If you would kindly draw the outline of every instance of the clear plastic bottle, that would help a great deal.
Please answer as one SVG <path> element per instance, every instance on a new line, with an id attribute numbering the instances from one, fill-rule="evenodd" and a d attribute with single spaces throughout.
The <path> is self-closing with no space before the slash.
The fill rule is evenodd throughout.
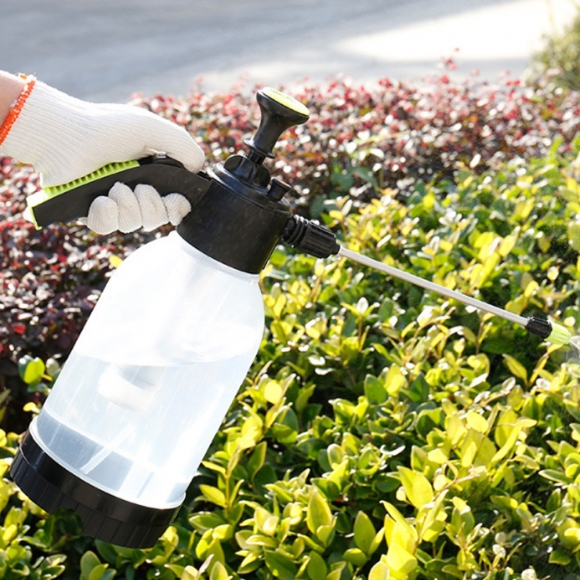
<path id="1" fill-rule="evenodd" d="M 113 275 L 56 382 L 40 414 L 31 425 L 31 435 L 44 452 L 74 475 L 100 489 L 132 503 L 155 508 L 170 508 L 181 504 L 186 490 L 257 352 L 263 335 L 264 315 L 258 275 L 245 273 L 224 265 L 200 252 L 174 232 L 168 236 L 147 244 L 127 258 Z"/>

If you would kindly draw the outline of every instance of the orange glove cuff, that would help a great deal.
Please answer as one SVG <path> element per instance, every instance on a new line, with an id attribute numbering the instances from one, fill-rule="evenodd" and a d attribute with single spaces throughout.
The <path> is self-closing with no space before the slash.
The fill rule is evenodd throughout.
<path id="1" fill-rule="evenodd" d="M 25 86 L 0 128 L 0 144 L 1 146 L 16 121 L 20 113 L 33 89 L 36 81 L 35 77 L 25 77 L 27 81 Z"/>

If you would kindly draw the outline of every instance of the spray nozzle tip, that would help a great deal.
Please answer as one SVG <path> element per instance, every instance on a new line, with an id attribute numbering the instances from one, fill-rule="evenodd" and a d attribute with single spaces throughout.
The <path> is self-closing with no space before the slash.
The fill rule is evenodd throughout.
<path id="1" fill-rule="evenodd" d="M 531 333 L 541 337 L 548 342 L 555 345 L 564 345 L 569 344 L 572 338 L 572 334 L 564 326 L 542 319 L 533 317 L 528 320 L 525 328 Z"/>
<path id="2" fill-rule="evenodd" d="M 545 340 L 555 345 L 564 345 L 569 344 L 572 338 L 570 331 L 563 326 L 558 324 L 552 323 L 552 330 L 550 334 Z"/>

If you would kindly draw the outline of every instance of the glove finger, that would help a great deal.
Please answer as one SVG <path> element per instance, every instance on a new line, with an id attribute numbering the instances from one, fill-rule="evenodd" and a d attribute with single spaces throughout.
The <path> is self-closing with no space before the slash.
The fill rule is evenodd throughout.
<path id="1" fill-rule="evenodd" d="M 124 233 L 135 231 L 142 226 L 142 218 L 141 211 L 138 200 L 130 187 L 123 183 L 117 182 L 109 192 L 109 198 L 116 202 L 118 209 L 118 218 L 119 230 Z"/>
<path id="2" fill-rule="evenodd" d="M 105 196 L 98 196 L 92 203 L 89 209 L 87 220 L 87 226 L 98 234 L 104 235 L 109 234 L 117 230 L 119 226 L 119 217 L 117 203 L 113 200 Z"/>
<path id="3" fill-rule="evenodd" d="M 191 172 L 198 172 L 201 168 L 205 160 L 204 152 L 187 131 L 168 120 L 160 117 L 151 113 L 152 117 L 151 132 L 151 136 L 144 136 L 145 148 L 145 155 L 161 152 L 179 161 Z"/>
<path id="4" fill-rule="evenodd" d="M 169 219 L 167 211 L 161 197 L 158 193 L 156 189 L 149 185 L 143 184 L 138 184 L 135 189 L 135 195 L 139 204 L 142 220 L 144 230 L 152 230 L 164 224 L 168 223 Z"/>
<path id="5" fill-rule="evenodd" d="M 162 200 L 165 206 L 170 222 L 173 226 L 177 226 L 182 220 L 191 210 L 191 204 L 182 194 L 173 193 L 163 197 Z"/>

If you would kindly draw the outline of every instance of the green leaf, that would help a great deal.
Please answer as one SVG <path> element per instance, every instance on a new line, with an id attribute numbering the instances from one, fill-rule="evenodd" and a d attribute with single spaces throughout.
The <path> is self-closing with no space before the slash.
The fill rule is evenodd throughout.
<path id="1" fill-rule="evenodd" d="M 115 574 L 115 572 L 111 570 L 107 570 L 109 564 L 100 564 L 92 569 L 88 577 L 88 580 L 110 580 Z"/>
<path id="2" fill-rule="evenodd" d="M 349 475 L 349 460 L 345 459 L 342 463 L 337 466 L 333 470 L 328 476 L 328 482 L 334 484 L 338 490 L 343 488 L 347 482 Z"/>
<path id="3" fill-rule="evenodd" d="M 550 553 L 549 562 L 555 564 L 563 566 L 569 565 L 571 561 L 571 557 L 569 552 L 561 548 L 559 548 Z"/>
<path id="4" fill-rule="evenodd" d="M 570 485 L 572 482 L 565 474 L 564 472 L 552 469 L 540 470 L 539 474 L 546 479 L 562 484 L 566 486 Z"/>
<path id="5" fill-rule="evenodd" d="M 318 490 L 314 488 L 310 497 L 307 510 L 307 526 L 312 533 L 316 535 L 320 526 L 327 526 L 331 525 L 333 520 L 330 508 L 326 500 Z"/>
<path id="6" fill-rule="evenodd" d="M 308 557 L 307 572 L 310 580 L 318 580 L 326 578 L 327 572 L 327 566 L 324 559 L 316 552 L 312 551 Z"/>
<path id="7" fill-rule="evenodd" d="M 451 500 L 454 506 L 451 519 L 450 528 L 453 534 L 461 538 L 466 538 L 472 531 L 476 524 L 473 513 L 469 505 L 465 501 L 458 497 L 455 497 Z"/>
<path id="8" fill-rule="evenodd" d="M 220 541 L 214 538 L 209 544 L 204 545 L 201 541 L 196 548 L 196 555 L 201 559 L 206 560 L 209 564 L 210 572 L 218 562 L 225 565 L 225 556 Z"/>
<path id="9" fill-rule="evenodd" d="M 571 222 L 573 223 L 568 224 L 568 236 L 571 247 L 576 251 L 580 252 L 580 223 L 576 222 Z"/>
<path id="10" fill-rule="evenodd" d="M 117 560 L 118 554 L 114 547 L 112 545 L 102 541 L 96 540 L 95 545 L 99 554 L 103 559 L 113 565 Z"/>
<path id="11" fill-rule="evenodd" d="M 352 548 L 345 551 L 343 555 L 343 559 L 357 567 L 363 566 L 368 560 L 368 558 L 364 551 L 358 548 Z"/>
<path id="12" fill-rule="evenodd" d="M 98 557 L 93 551 L 88 551 L 83 554 L 80 561 L 81 575 L 81 580 L 89 580 L 92 571 L 101 564 L 101 563 Z"/>
<path id="13" fill-rule="evenodd" d="M 279 517 L 273 515 L 265 509 L 261 507 L 257 507 L 254 513 L 254 519 L 257 526 L 260 531 L 267 536 L 273 536 L 276 532 L 278 525 L 279 521 Z"/>
<path id="14" fill-rule="evenodd" d="M 247 544 L 251 546 L 258 546 L 266 548 L 272 548 L 274 549 L 278 547 L 278 541 L 268 536 L 261 534 L 254 534 L 247 538 Z"/>
<path id="15" fill-rule="evenodd" d="M 172 564 L 165 564 L 165 568 L 171 571 L 176 578 L 180 578 L 184 575 L 186 567 L 182 565 Z M 127 580 L 134 580 L 134 573 L 129 570 L 135 568 L 130 568 L 125 570 Z"/>
<path id="16" fill-rule="evenodd" d="M 522 379 L 527 384 L 528 376 L 527 371 L 525 367 L 516 359 L 510 355 L 504 354 L 503 356 L 507 366 L 511 373 L 516 377 Z"/>
<path id="17" fill-rule="evenodd" d="M 512 409 L 506 409 L 500 416 L 497 423 L 494 435 L 495 442 L 501 447 L 506 443 L 513 428 L 515 423 L 517 422 L 518 416 Z"/>
<path id="18" fill-rule="evenodd" d="M 246 465 L 247 470 L 251 480 L 253 480 L 257 472 L 261 469 L 264 464 L 266 455 L 267 447 L 266 441 L 262 441 L 255 447 Z"/>
<path id="19" fill-rule="evenodd" d="M 421 540 L 431 541 L 426 539 L 434 535 L 431 528 L 435 528 L 435 532 L 439 531 L 439 526 L 443 526 L 443 523 L 436 518 L 440 514 L 447 491 L 443 491 L 438 494 L 437 498 L 430 508 L 421 510 L 420 515 L 425 517 L 420 523 L 420 528 L 422 532 Z"/>
<path id="20" fill-rule="evenodd" d="M 522 423 L 518 422 L 512 426 L 502 425 L 502 427 L 506 429 L 507 434 L 505 442 L 502 446 L 492 458 L 490 464 L 491 465 L 495 465 L 510 453 L 510 452 L 515 445 L 520 433 L 522 428 Z"/>
<path id="21" fill-rule="evenodd" d="M 45 369 L 45 363 L 39 358 L 37 357 L 27 361 L 21 374 L 22 379 L 25 383 L 29 385 L 33 385 L 39 383 L 44 375 Z"/>
<path id="22" fill-rule="evenodd" d="M 251 552 L 244 558 L 237 570 L 239 574 L 248 574 L 254 571 L 258 568 L 263 566 L 262 558 L 260 552 Z"/>
<path id="23" fill-rule="evenodd" d="M 406 496 L 413 506 L 420 508 L 424 505 L 432 502 L 434 498 L 434 492 L 431 484 L 423 474 L 404 467 L 398 467 L 398 470 L 401 477 L 401 481 L 405 490 Z"/>
<path id="24" fill-rule="evenodd" d="M 356 546 L 366 554 L 370 556 L 370 550 L 374 539 L 376 535 L 376 530 L 373 524 L 367 514 L 361 511 L 359 511 L 356 517 L 354 525 L 354 541 Z"/>
<path id="25" fill-rule="evenodd" d="M 328 573 L 325 580 L 340 580 L 342 575 L 342 571 L 341 569 L 337 569 Z"/>
<path id="26" fill-rule="evenodd" d="M 100 580 L 112 580 L 116 574 L 116 570 L 109 568 L 107 568 L 101 576 Z M 160 575 L 160 580 L 172 580 L 172 575 L 168 570 Z M 109 566 L 104 564 L 103 566 Z"/>
<path id="27" fill-rule="evenodd" d="M 196 529 L 203 532 L 209 529 L 213 529 L 226 523 L 222 516 L 216 512 L 197 512 L 189 517 L 189 523 Z"/>
<path id="28" fill-rule="evenodd" d="M 395 396 L 406 383 L 406 380 L 399 366 L 394 363 L 390 368 L 385 379 L 386 389 L 389 395 Z"/>
<path id="29" fill-rule="evenodd" d="M 334 527 L 334 521 L 329 525 L 319 527 L 316 533 L 317 537 L 324 546 L 328 546 L 332 541 L 334 537 L 335 532 Z"/>
<path id="30" fill-rule="evenodd" d="M 198 571 L 193 566 L 189 565 L 184 568 L 184 569 L 182 574 L 180 578 L 180 580 L 199 580 L 200 576 Z"/>
<path id="31" fill-rule="evenodd" d="M 468 427 L 470 427 L 480 433 L 486 433 L 489 427 L 486 419 L 481 414 L 471 411 L 466 414 L 465 419 Z"/>
<path id="32" fill-rule="evenodd" d="M 284 395 L 284 391 L 280 383 L 276 381 L 271 380 L 266 382 L 263 386 L 263 391 L 265 399 L 269 402 L 274 405 L 279 403 Z"/>
<path id="33" fill-rule="evenodd" d="M 389 515 L 393 520 L 406 530 L 406 534 L 410 536 L 412 540 L 417 540 L 417 533 L 414 527 L 409 524 L 401 513 L 397 509 L 396 507 L 388 502 L 382 501 L 381 503 L 383 504 Z M 386 530 L 385 535 L 388 541 L 388 535 Z"/>
<path id="34" fill-rule="evenodd" d="M 389 580 L 390 574 L 388 565 L 382 561 L 378 561 L 372 568 L 368 576 L 368 580 Z"/>
<path id="35" fill-rule="evenodd" d="M 416 557 L 401 546 L 397 544 L 394 544 L 389 547 L 386 558 L 387 563 L 392 570 L 398 573 L 408 575 L 416 569 L 418 563 Z"/>
<path id="36" fill-rule="evenodd" d="M 368 553 L 369 556 L 372 556 L 381 545 L 384 539 L 384 532 L 385 532 L 384 528 L 381 528 L 373 540 L 369 548 Z"/>
<path id="37" fill-rule="evenodd" d="M 232 577 L 228 573 L 224 565 L 218 561 L 216 561 L 212 568 L 210 575 L 210 580 L 228 580 Z"/>
<path id="38" fill-rule="evenodd" d="M 233 529 L 232 525 L 228 524 L 224 524 L 214 528 L 213 533 L 213 537 L 221 541 L 225 541 L 231 539 L 233 535 Z"/>
<path id="39" fill-rule="evenodd" d="M 342 463 L 344 455 L 342 448 L 340 446 L 333 443 L 327 449 L 328 462 L 331 469 L 334 469 Z"/>
<path id="40" fill-rule="evenodd" d="M 283 580 L 295 580 L 297 571 L 297 567 L 288 557 L 281 553 L 277 552 L 273 552 L 265 551 L 265 561 L 267 566 L 276 578 Z"/>
<path id="41" fill-rule="evenodd" d="M 226 501 L 225 494 L 220 490 L 218 488 L 203 484 L 198 487 L 202 493 L 204 498 L 208 501 L 225 509 L 226 505 Z"/>
<path id="42" fill-rule="evenodd" d="M 388 396 L 387 391 L 382 382 L 377 378 L 371 375 L 367 375 L 365 378 L 364 387 L 365 396 L 366 396 L 370 404 L 383 404 L 387 400 Z"/>
<path id="43" fill-rule="evenodd" d="M 344 339 L 341 345 L 341 357 L 346 365 L 350 363 L 357 355 L 360 351 L 361 346 L 358 337 L 349 337 Z"/>

